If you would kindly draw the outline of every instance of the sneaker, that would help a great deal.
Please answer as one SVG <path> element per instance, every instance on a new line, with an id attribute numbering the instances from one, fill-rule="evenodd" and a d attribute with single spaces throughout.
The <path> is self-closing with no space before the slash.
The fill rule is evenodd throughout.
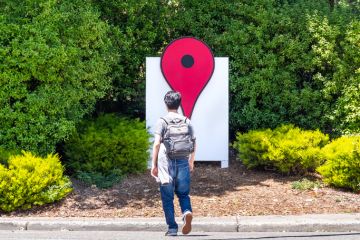
<path id="1" fill-rule="evenodd" d="M 192 220 L 193 217 L 191 212 L 190 211 L 186 211 L 184 214 L 183 218 L 184 224 L 182 228 L 182 232 L 183 234 L 187 234 L 191 232 L 191 228 L 192 228 L 191 224 Z"/>
<path id="2" fill-rule="evenodd" d="M 169 229 L 165 234 L 165 236 L 177 236 L 177 229 Z"/>

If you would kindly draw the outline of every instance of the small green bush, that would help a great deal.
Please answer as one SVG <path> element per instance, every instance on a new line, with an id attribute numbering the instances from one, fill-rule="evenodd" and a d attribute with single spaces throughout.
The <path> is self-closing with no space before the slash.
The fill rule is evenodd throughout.
<path id="1" fill-rule="evenodd" d="M 10 156 L 8 160 L 8 168 L 0 163 L 0 209 L 4 211 L 12 211 L 19 208 L 24 209 L 30 208 L 34 205 L 41 205 L 53 202 L 62 198 L 72 191 L 71 182 L 68 177 L 63 175 L 63 167 L 60 162 L 58 155 L 49 155 L 45 158 L 38 157 L 29 152 L 25 152 L 21 155 Z"/>
<path id="2" fill-rule="evenodd" d="M 322 186 L 320 181 L 312 181 L 306 178 L 304 178 L 299 181 L 295 181 L 292 183 L 292 187 L 293 189 L 302 190 L 311 190 L 316 188 L 320 188 Z"/>
<path id="3" fill-rule="evenodd" d="M 105 174 L 98 172 L 87 172 L 79 171 L 75 173 L 76 178 L 85 183 L 89 185 L 95 185 L 100 188 L 109 188 L 113 186 L 116 183 L 120 182 L 122 178 L 121 173 L 121 171 L 119 171 L 115 169 L 115 170 L 109 173 Z"/>
<path id="4" fill-rule="evenodd" d="M 360 191 L 360 136 L 343 136 L 337 139 L 336 139 L 322 149 L 323 156 L 326 160 L 325 164 L 317 168 L 317 171 L 324 177 L 323 181 L 334 186 L 338 187 L 349 188 L 355 191 Z"/>
<path id="5" fill-rule="evenodd" d="M 89 177 L 94 176 L 94 173 L 101 173 L 104 178 L 114 174 L 120 176 L 121 174 L 136 173 L 145 171 L 147 167 L 149 144 L 149 135 L 146 129 L 145 124 L 137 119 L 135 120 L 119 117 L 113 114 L 99 116 L 96 120 L 84 120 L 77 130 L 65 144 L 64 148 L 65 154 L 67 158 L 66 165 L 77 178 L 83 178 L 84 172 Z"/>
<path id="6" fill-rule="evenodd" d="M 321 165 L 321 149 L 329 140 L 328 136 L 318 131 L 303 130 L 293 125 L 283 125 L 273 130 L 268 129 L 264 130 L 254 130 L 244 134 L 238 133 L 236 141 L 233 145 L 239 152 L 240 159 L 248 168 L 263 167 L 275 168 L 282 173 L 304 173 L 310 171 L 314 171 L 317 167 Z"/>

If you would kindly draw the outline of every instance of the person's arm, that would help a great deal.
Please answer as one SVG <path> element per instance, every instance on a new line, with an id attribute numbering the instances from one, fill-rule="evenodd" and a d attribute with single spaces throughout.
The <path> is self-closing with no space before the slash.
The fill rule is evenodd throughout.
<path id="1" fill-rule="evenodd" d="M 194 169 L 195 156 L 196 146 L 196 142 L 194 142 L 194 150 L 190 155 L 189 159 L 189 163 L 190 171 L 192 172 Z"/>
<path id="2" fill-rule="evenodd" d="M 192 153 L 190 154 L 189 159 L 189 163 L 190 171 L 192 172 L 194 169 L 195 156 L 196 148 L 196 140 L 195 136 L 194 129 L 190 121 L 189 120 L 189 125 L 191 137 L 193 142 L 194 142 L 194 149 Z"/>
<path id="3" fill-rule="evenodd" d="M 155 137 L 153 147 L 152 162 L 151 175 L 155 177 L 159 176 L 158 175 L 158 165 L 157 163 L 158 159 L 158 155 L 160 147 L 161 141 L 160 143 L 161 138 L 160 135 L 156 134 L 155 133 Z"/>

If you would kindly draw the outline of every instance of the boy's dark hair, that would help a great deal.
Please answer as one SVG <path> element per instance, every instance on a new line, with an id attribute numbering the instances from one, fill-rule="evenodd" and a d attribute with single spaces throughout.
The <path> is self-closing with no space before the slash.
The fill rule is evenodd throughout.
<path id="1" fill-rule="evenodd" d="M 181 94 L 178 92 L 174 91 L 170 91 L 166 93 L 164 97 L 164 101 L 168 109 L 173 110 L 177 110 L 179 107 L 181 103 Z"/>

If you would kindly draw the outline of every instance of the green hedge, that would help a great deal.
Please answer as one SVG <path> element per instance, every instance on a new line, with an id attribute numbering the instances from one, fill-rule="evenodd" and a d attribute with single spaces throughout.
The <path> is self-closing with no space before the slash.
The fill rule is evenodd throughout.
<path id="1" fill-rule="evenodd" d="M 24 149 L 44 155 L 55 150 L 55 145 L 66 138 L 74 130 L 76 123 L 80 121 L 86 113 L 92 111 L 97 100 L 105 95 L 111 85 L 111 81 L 107 75 L 114 60 L 116 51 L 110 52 L 112 44 L 108 36 L 110 30 L 107 23 L 99 19 L 99 14 L 88 0 L 72 0 L 56 1 L 42 0 L 36 1 L 32 0 L 26 1 L 15 0 L 0 2 L 0 146 L 10 149 Z"/>
<path id="2" fill-rule="evenodd" d="M 254 130 L 244 134 L 238 133 L 236 140 L 233 146 L 239 153 L 240 160 L 249 168 L 256 168 L 260 167 L 265 168 L 274 168 L 282 173 L 304 173 L 309 171 L 313 171 L 323 163 L 322 161 L 321 148 L 326 145 L 329 139 L 327 135 L 325 135 L 319 131 L 302 130 L 299 128 L 292 125 L 283 125 L 273 130 L 269 129 L 263 130 Z"/>
<path id="3" fill-rule="evenodd" d="M 360 136 L 343 136 L 333 141 L 322 149 L 323 156 L 326 161 L 324 165 L 320 166 L 317 170 L 323 177 L 325 182 L 337 187 L 349 188 L 355 191 L 360 191 Z"/>
<path id="4" fill-rule="evenodd" d="M 28 209 L 35 205 L 41 205 L 53 202 L 62 198 L 72 191 L 71 182 L 68 177 L 63 175 L 63 168 L 57 155 L 49 155 L 44 158 L 38 157 L 28 152 L 23 152 L 23 154 L 10 156 L 7 162 L 8 166 L 0 165 L 0 209 L 4 211 L 12 211 L 19 208 L 24 209 Z"/>
<path id="5" fill-rule="evenodd" d="M 66 143 L 64 147 L 65 154 L 67 159 L 66 164 L 67 168 L 80 179 L 84 179 L 101 187 L 98 183 L 102 180 L 108 183 L 101 186 L 110 186 L 124 174 L 144 172 L 147 168 L 147 162 L 149 158 L 149 135 L 146 129 L 145 124 L 137 119 L 133 120 L 117 116 L 113 114 L 109 114 L 101 116 L 94 120 L 87 120 L 82 122 L 79 126 L 77 130 Z"/>
<path id="6" fill-rule="evenodd" d="M 242 132 L 262 128 L 274 128 L 282 124 L 292 123 L 305 129 L 318 129 L 331 134 L 360 132 L 359 61 L 360 48 L 358 44 L 360 28 L 359 1 L 339 1 L 333 6 L 326 0 L 253 0 L 215 0 L 209 1 L 187 0 L 170 1 L 162 0 L 140 0 L 136 1 L 104 0 L 24 1 L 15 0 L 0 2 L 0 146 L 9 149 L 26 149 L 45 154 L 54 150 L 56 144 L 67 138 L 81 119 L 96 107 L 98 113 L 113 112 L 145 117 L 145 56 L 159 56 L 169 41 L 181 36 L 195 36 L 209 44 L 216 56 L 228 56 L 230 60 L 230 126 L 232 138 L 238 130 Z"/>
<path id="7" fill-rule="evenodd" d="M 226 56 L 230 57 L 230 128 L 233 136 L 238 131 L 245 132 L 249 130 L 263 128 L 274 128 L 282 124 L 291 123 L 306 129 L 320 129 L 325 132 L 337 134 L 344 132 L 360 132 L 358 111 L 360 107 L 359 92 L 359 45 L 359 1 L 339 1 L 333 6 L 326 0 L 315 1 L 311 0 L 255 0 L 251 1 L 241 0 L 214 0 L 210 1 L 184 0 L 173 1 L 141 0 L 135 2 L 118 0 L 103 1 L 95 1 L 103 16 L 114 28 L 113 35 L 118 40 L 116 45 L 121 55 L 117 67 L 113 69 L 114 89 L 108 96 L 106 101 L 98 104 L 98 111 L 118 110 L 127 113 L 144 116 L 145 56 L 160 56 L 163 49 L 170 41 L 181 36 L 195 36 L 207 42 L 218 57 Z"/>

